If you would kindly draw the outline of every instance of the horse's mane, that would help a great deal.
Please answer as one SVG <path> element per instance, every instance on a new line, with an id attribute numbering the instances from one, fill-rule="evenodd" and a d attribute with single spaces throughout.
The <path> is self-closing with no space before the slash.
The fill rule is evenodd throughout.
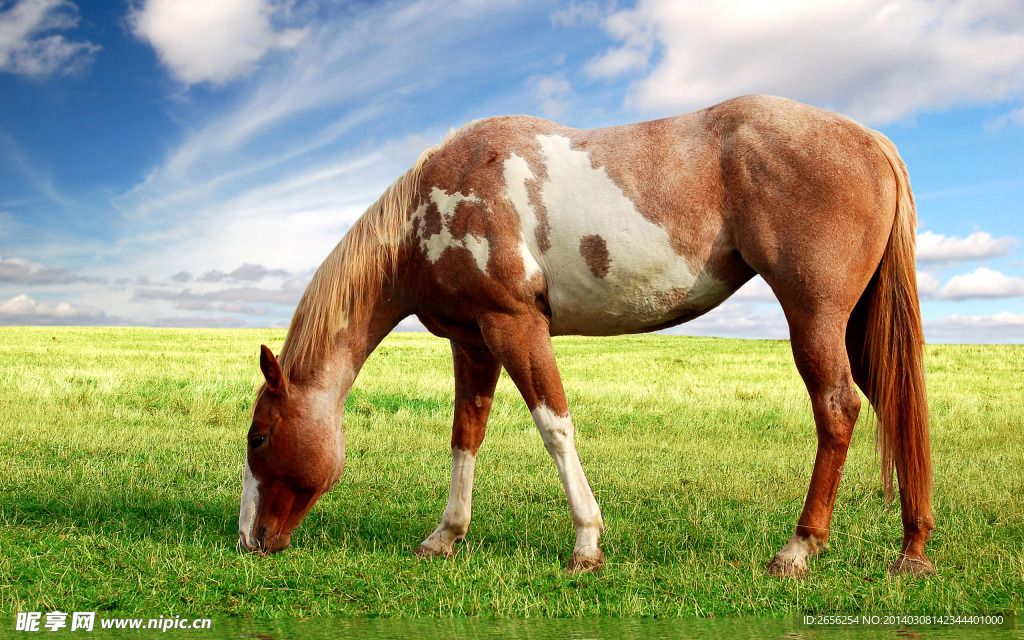
<path id="1" fill-rule="evenodd" d="M 329 349 L 339 331 L 346 327 L 353 309 L 365 303 L 372 294 L 379 291 L 385 280 L 393 276 L 397 265 L 400 246 L 406 234 L 410 212 L 415 203 L 419 179 L 425 164 L 473 122 L 452 131 L 438 144 L 424 151 L 410 169 L 393 183 L 384 193 L 355 223 L 319 267 L 306 289 L 295 311 L 279 358 L 282 370 L 286 378 L 305 370 L 312 364 L 317 354 L 323 354 Z"/>

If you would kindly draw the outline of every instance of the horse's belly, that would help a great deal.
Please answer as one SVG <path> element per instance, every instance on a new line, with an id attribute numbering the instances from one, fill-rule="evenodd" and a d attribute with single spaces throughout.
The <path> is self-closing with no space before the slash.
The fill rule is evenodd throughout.
<path id="1" fill-rule="evenodd" d="M 680 265 L 661 265 L 665 268 L 648 271 L 635 271 L 625 266 L 610 270 L 602 279 L 588 271 L 554 270 L 545 273 L 549 306 L 551 311 L 551 331 L 553 335 L 613 335 L 642 332 L 675 324 L 700 315 L 718 305 L 734 291 L 735 287 L 704 272 L 694 275 Z"/>

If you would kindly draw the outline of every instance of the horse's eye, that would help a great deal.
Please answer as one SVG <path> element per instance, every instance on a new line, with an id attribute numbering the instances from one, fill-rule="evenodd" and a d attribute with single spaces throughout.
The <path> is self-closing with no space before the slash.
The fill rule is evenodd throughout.
<path id="1" fill-rule="evenodd" d="M 265 441 L 267 436 L 262 434 L 257 435 L 253 435 L 249 437 L 249 445 L 251 449 L 256 449 L 260 447 Z"/>

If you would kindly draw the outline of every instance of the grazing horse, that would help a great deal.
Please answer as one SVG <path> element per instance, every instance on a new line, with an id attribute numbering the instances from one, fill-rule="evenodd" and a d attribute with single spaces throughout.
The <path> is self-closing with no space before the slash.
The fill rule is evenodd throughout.
<path id="1" fill-rule="evenodd" d="M 551 335 L 611 335 L 656 331 L 697 317 L 716 307 L 757 273 L 764 278 L 785 310 L 795 362 L 811 398 L 818 449 L 804 508 L 791 538 L 767 565 L 768 574 L 798 576 L 808 572 L 807 558 L 825 547 L 839 482 L 861 403 L 854 385 L 863 390 L 878 418 L 877 437 L 887 498 L 891 500 L 893 468 L 897 472 L 903 529 L 902 549 L 890 571 L 922 575 L 934 572 L 923 547 L 934 526 L 931 504 L 932 477 L 920 314 L 915 275 L 915 210 L 905 166 L 889 139 L 845 117 L 775 97 L 748 95 L 688 115 L 629 125 L 580 131 L 531 117 L 498 117 L 471 122 L 422 155 L 353 226 L 315 273 L 296 310 L 278 360 L 264 345 L 259 362 L 266 381 L 258 395 L 249 432 L 239 524 L 241 546 L 264 554 L 280 551 L 314 502 L 340 479 L 346 455 L 342 416 L 347 394 L 366 358 L 398 322 L 414 313 L 432 333 L 450 339 L 454 362 L 455 390 L 450 493 L 439 525 L 415 550 L 421 556 L 449 556 L 470 525 L 474 466 L 502 366 L 522 394 L 560 475 L 577 533 L 568 571 L 594 570 L 602 566 L 602 517 L 575 448 L 574 427 L 553 353 Z"/>

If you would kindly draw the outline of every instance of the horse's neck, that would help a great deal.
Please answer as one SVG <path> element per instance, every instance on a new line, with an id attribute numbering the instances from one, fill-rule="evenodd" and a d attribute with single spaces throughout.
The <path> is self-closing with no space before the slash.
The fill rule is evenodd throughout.
<path id="1" fill-rule="evenodd" d="M 338 384 L 342 394 L 347 396 L 348 391 L 366 360 L 376 347 L 409 312 L 399 301 L 401 296 L 391 295 L 383 295 L 376 299 L 369 300 L 363 308 L 351 315 L 346 326 L 339 331 L 332 347 L 327 353 L 323 353 L 311 370 L 312 374 L 324 384 Z"/>

